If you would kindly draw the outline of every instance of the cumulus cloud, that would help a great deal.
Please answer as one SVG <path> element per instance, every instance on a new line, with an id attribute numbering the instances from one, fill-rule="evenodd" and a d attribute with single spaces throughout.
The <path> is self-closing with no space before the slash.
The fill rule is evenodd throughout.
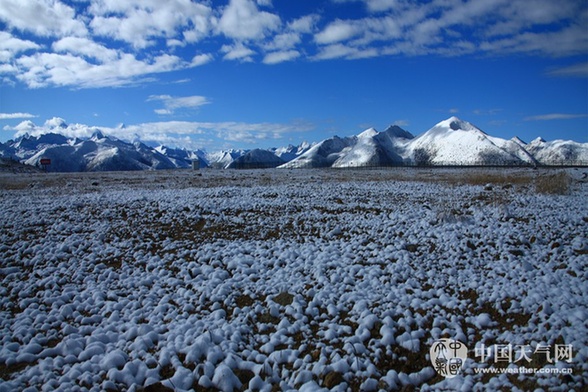
<path id="1" fill-rule="evenodd" d="M 43 125 L 39 126 L 29 120 L 24 121 L 13 127 L 5 127 L 4 130 L 16 130 L 15 137 L 19 137 L 27 134 L 33 136 L 37 136 L 49 133 L 57 133 L 69 137 L 89 137 L 99 129 L 97 127 L 89 126 L 82 124 L 67 124 L 63 118 L 57 117 L 53 117 L 53 118 L 46 120 Z"/>
<path id="2" fill-rule="evenodd" d="M 306 15 L 289 22 L 287 26 L 289 30 L 301 33 L 309 33 L 313 32 L 316 26 L 320 19 L 320 16 L 316 14 L 309 14 L 311 15 Z"/>
<path id="3" fill-rule="evenodd" d="M 14 73 L 17 79 L 31 88 L 38 88 L 52 86 L 64 86 L 77 88 L 117 87 L 144 81 L 149 75 L 200 66 L 212 61 L 213 57 L 209 54 L 196 54 L 190 61 L 171 54 L 160 54 L 153 56 L 142 56 L 126 52 L 121 49 L 113 49 L 88 37 L 69 36 L 58 39 L 51 44 L 51 52 L 38 51 L 32 54 L 24 54 L 14 60 L 9 69 L 4 70 L 0 67 L 0 73 Z M 19 45 L 24 50 L 28 48 L 39 48 L 32 42 L 11 43 L 9 39 L 6 44 L 0 43 L 0 57 L 4 53 L 2 48 L 7 46 L 14 47 Z"/>
<path id="4" fill-rule="evenodd" d="M 81 124 L 68 124 L 63 118 L 53 117 L 40 126 L 29 120 L 24 121 L 14 127 L 7 127 L 3 129 L 15 131 L 15 138 L 27 134 L 36 136 L 48 133 L 58 133 L 70 137 L 88 138 L 98 130 L 104 134 L 118 138 L 122 140 L 133 141 L 138 139 L 144 142 L 158 143 L 172 147 L 180 147 L 203 148 L 202 144 L 196 146 L 195 137 L 202 137 L 206 139 L 219 138 L 228 142 L 251 142 L 266 139 L 278 139 L 289 133 L 310 131 L 316 129 L 313 124 L 304 122 L 282 123 L 274 123 L 264 122 L 256 123 L 234 122 L 204 122 L 172 121 L 152 122 L 113 127 Z"/>
<path id="5" fill-rule="evenodd" d="M 238 60 L 244 62 L 249 62 L 253 61 L 252 56 L 256 54 L 255 51 L 247 47 L 243 43 L 239 42 L 233 45 L 222 45 L 221 52 L 225 53 L 224 60 Z"/>
<path id="6" fill-rule="evenodd" d="M 199 107 L 210 103 L 210 100 L 203 96 L 198 96 L 176 97 L 168 95 L 151 95 L 146 101 L 156 101 L 161 102 L 164 106 L 164 108 L 155 110 L 155 113 L 159 114 L 164 115 L 174 114 L 176 110 L 181 109 L 195 109 Z"/>
<path id="7" fill-rule="evenodd" d="M 93 16 L 90 26 L 95 34 L 112 38 L 126 42 L 137 48 L 144 48 L 154 45 L 159 38 L 169 38 L 181 35 L 189 42 L 196 42 L 208 35 L 211 28 L 211 19 L 212 9 L 206 5 L 184 0 L 168 0 L 164 1 L 144 0 L 114 1 L 110 0 L 94 1 L 90 7 Z"/>
<path id="8" fill-rule="evenodd" d="M 328 25 L 324 30 L 319 33 L 315 35 L 315 41 L 320 44 L 330 44 L 346 40 L 354 36 L 360 32 L 359 25 L 357 22 L 337 20 Z"/>
<path id="9" fill-rule="evenodd" d="M 194 56 L 191 61 L 191 66 L 200 66 L 208 63 L 212 61 L 214 57 L 210 54 L 200 54 L 195 56 Z"/>
<path id="10" fill-rule="evenodd" d="M 82 36 L 86 35 L 88 31 L 86 26 L 82 19 L 77 17 L 75 9 L 59 1 L 45 0 L 2 0 L 0 4 L 0 19 L 10 27 L 18 30 L 30 32 L 36 35 L 45 37 L 54 36 L 62 37 L 67 35 Z"/>
<path id="11" fill-rule="evenodd" d="M 53 43 L 52 48 L 55 52 L 68 53 L 98 60 L 103 63 L 116 60 L 120 57 L 118 53 L 115 49 L 110 49 L 87 38 L 77 37 L 65 37 Z"/>
<path id="12" fill-rule="evenodd" d="M 280 16 L 264 11 L 260 11 L 255 3 L 251 0 L 231 0 L 229 4 L 224 10 L 218 24 L 218 30 L 226 36 L 235 39 L 240 40 L 259 39 L 264 37 L 269 32 L 278 30 L 281 24 Z"/>
<path id="13" fill-rule="evenodd" d="M 270 43 L 263 46 L 267 50 L 275 50 L 277 49 L 284 50 L 292 48 L 299 44 L 301 42 L 301 38 L 300 34 L 293 32 L 290 32 L 276 35 Z"/>
<path id="14" fill-rule="evenodd" d="M 365 5 L 355 18 L 344 18 L 338 13 L 312 13 L 291 18 L 281 12 L 280 6 L 269 0 L 230 0 L 225 3 L 184 0 L 84 0 L 67 2 L 63 0 L 0 0 L 0 21 L 6 29 L 0 33 L 0 71 L 3 83 L 11 84 L 21 82 L 32 88 L 59 86 L 78 88 L 114 87 L 152 80 L 156 74 L 184 69 L 209 63 L 215 59 L 246 62 L 258 61 L 271 64 L 303 58 L 314 60 L 353 59 L 390 55 L 401 56 L 430 55 L 446 56 L 519 54 L 547 56 L 553 58 L 588 54 L 588 5 L 584 1 L 564 0 L 556 2 L 549 0 L 450 0 L 419 2 L 408 0 L 330 0 L 335 3 L 360 2 Z M 586 76 L 585 66 L 577 65 L 547 72 L 551 76 Z"/>
<path id="15" fill-rule="evenodd" d="M 20 72 L 17 78 L 31 88 L 37 88 L 51 86 L 69 86 L 81 88 L 94 87 L 118 87 L 134 82 L 145 75 L 186 68 L 192 65 L 186 63 L 179 57 L 166 54 L 158 56 L 151 60 L 139 60 L 133 55 L 126 53 L 119 53 L 116 59 L 109 62 L 97 64 L 70 53 L 37 53 L 30 56 L 21 56 L 16 62 Z"/>
<path id="16" fill-rule="evenodd" d="M 8 32 L 0 31 L 0 62 L 7 62 L 13 59 L 19 53 L 40 48 L 40 46 L 34 42 L 17 38 Z"/>

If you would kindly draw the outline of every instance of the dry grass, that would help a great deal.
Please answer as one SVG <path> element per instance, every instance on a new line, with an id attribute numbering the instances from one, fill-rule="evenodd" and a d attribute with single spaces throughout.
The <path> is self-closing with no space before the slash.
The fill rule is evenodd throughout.
<path id="1" fill-rule="evenodd" d="M 565 171 L 545 172 L 529 170 L 523 171 L 510 171 L 504 172 L 482 171 L 463 172 L 455 175 L 444 178 L 448 183 L 457 184 L 482 185 L 487 185 L 490 187 L 499 187 L 503 189 L 507 189 L 511 188 L 518 189 L 534 189 L 537 193 L 557 195 L 565 195 L 570 193 L 572 184 L 571 176 Z"/>
<path id="2" fill-rule="evenodd" d="M 560 195 L 566 195 L 570 193 L 571 189 L 572 182 L 571 177 L 565 171 L 560 171 L 555 173 L 543 176 L 540 176 L 535 179 L 535 188 L 538 193 Z"/>

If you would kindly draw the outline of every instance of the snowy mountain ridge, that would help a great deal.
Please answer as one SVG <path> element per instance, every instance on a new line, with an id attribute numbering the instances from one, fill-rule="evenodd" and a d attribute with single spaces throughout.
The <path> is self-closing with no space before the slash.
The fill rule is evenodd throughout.
<path id="1" fill-rule="evenodd" d="M 355 136 L 345 137 L 334 136 L 317 143 L 305 143 L 267 150 L 259 149 L 248 150 L 234 149 L 209 153 L 202 150 L 193 151 L 163 146 L 152 148 L 139 141 L 130 143 L 104 134 L 98 129 L 88 139 L 72 138 L 57 133 L 64 125 L 53 127 L 54 132 L 33 136 L 27 134 L 0 145 L 0 156 L 34 166 L 40 166 L 41 159 L 51 159 L 50 171 L 74 172 L 79 171 L 146 170 L 189 168 L 197 160 L 199 167 L 226 168 L 305 168 L 328 167 L 340 168 L 389 166 L 492 165 L 520 166 L 551 165 L 588 165 L 588 143 L 559 140 L 547 142 L 539 137 L 528 144 L 517 137 L 508 140 L 491 136 L 472 124 L 456 117 L 449 117 L 417 137 L 397 126 L 391 126 L 382 132 L 369 128 Z"/>
<path id="2" fill-rule="evenodd" d="M 440 122 L 424 133 L 416 137 L 396 126 L 381 132 L 369 129 L 352 138 L 347 138 L 348 144 L 342 145 L 337 143 L 337 137 L 325 140 L 320 145 L 326 144 L 335 146 L 329 155 L 338 157 L 331 163 L 318 150 L 313 149 L 280 167 L 293 168 L 391 166 L 398 165 L 421 166 L 471 166 L 502 165 L 507 166 L 534 165 L 588 165 L 588 143 L 579 143 L 571 141 L 558 141 L 546 142 L 541 139 L 537 139 L 528 145 L 518 137 L 508 140 L 491 136 L 470 123 L 453 116 L 446 120 Z"/>

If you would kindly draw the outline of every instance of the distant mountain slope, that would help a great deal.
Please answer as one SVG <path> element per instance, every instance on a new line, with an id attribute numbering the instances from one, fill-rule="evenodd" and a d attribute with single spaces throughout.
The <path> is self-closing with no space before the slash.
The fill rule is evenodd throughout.
<path id="1" fill-rule="evenodd" d="M 177 167 L 167 157 L 140 142 L 128 143 L 111 137 L 107 137 L 97 131 L 91 138 L 86 140 L 78 139 L 71 139 L 55 134 L 46 134 L 39 136 L 25 136 L 17 140 L 9 146 L 16 158 L 29 165 L 40 166 L 41 159 L 51 159 L 51 164 L 46 169 L 50 171 L 66 172 L 89 171 L 147 170 L 164 169 L 171 169 Z"/>
<path id="2" fill-rule="evenodd" d="M 275 155 L 279 157 L 286 162 L 290 161 L 305 153 L 307 151 L 314 145 L 307 142 L 303 142 L 303 143 L 297 146 L 289 145 L 285 147 L 276 148 L 271 150 Z"/>
<path id="3" fill-rule="evenodd" d="M 423 134 L 409 141 L 405 146 L 405 158 L 408 162 L 419 165 L 427 164 L 434 165 L 509 165 L 534 164 L 534 159 L 521 145 L 512 140 L 507 140 L 490 136 L 470 123 L 454 116 L 437 124 Z"/>
<path id="4" fill-rule="evenodd" d="M 383 132 L 377 132 L 373 127 L 355 136 L 342 139 L 336 136 L 318 143 L 305 153 L 280 167 L 284 168 L 307 167 L 332 167 L 336 168 L 403 165 L 428 166 L 453 165 L 457 166 L 488 165 L 548 165 L 575 164 L 588 165 L 588 144 L 569 141 L 546 142 L 539 139 L 528 145 L 517 137 L 508 140 L 488 135 L 474 125 L 455 116 L 441 122 L 417 137 L 397 126 L 390 127 Z"/>
<path id="5" fill-rule="evenodd" d="M 388 166 L 402 163 L 403 159 L 398 148 L 399 147 L 415 137 L 408 132 L 397 126 L 392 126 L 380 133 L 373 128 L 368 129 L 357 136 L 356 143 L 342 156 L 331 166 L 336 167 L 354 167 L 377 166 Z"/>
<path id="6" fill-rule="evenodd" d="M 229 150 L 220 151 L 208 154 L 207 157 L 209 164 L 210 168 L 221 168 L 226 169 L 233 161 L 246 153 L 246 150 L 241 150 L 231 149 Z"/>
<path id="7" fill-rule="evenodd" d="M 138 141 L 130 143 L 105 135 L 98 130 L 89 139 L 69 138 L 58 133 L 49 133 L 36 136 L 25 135 L 0 145 L 0 157 L 39 167 L 41 159 L 52 159 L 48 171 L 86 171 L 149 170 L 183 168 L 190 168 L 197 158 L 200 167 L 223 168 L 313 168 L 332 167 L 337 168 L 408 165 L 423 166 L 456 165 L 588 165 L 588 143 L 559 140 L 547 142 L 539 138 L 528 144 L 516 137 L 509 140 L 490 136 L 472 124 L 454 116 L 439 123 L 417 137 L 397 126 L 391 126 L 381 133 L 371 128 L 355 136 L 342 138 L 337 136 L 313 144 L 303 143 L 298 146 L 290 146 L 266 150 L 260 149 L 246 150 L 234 149 L 210 153 L 200 150 L 175 149 L 163 146 L 152 148 Z M 58 132 L 68 126 L 60 119 L 52 119 L 55 126 L 51 129 Z"/>
<path id="8" fill-rule="evenodd" d="M 346 154 L 349 150 L 357 141 L 357 137 L 345 138 L 335 136 L 314 145 L 304 153 L 287 163 L 279 167 L 284 168 L 311 168 L 330 167 L 339 159 Z"/>
<path id="9" fill-rule="evenodd" d="M 541 138 L 537 138 L 525 146 L 526 150 L 541 164 L 554 165 L 566 164 L 568 162 L 584 162 L 584 164 L 588 164 L 588 143 L 580 143 L 572 141 L 560 140 L 556 140 L 547 142 Z"/>
<path id="10" fill-rule="evenodd" d="M 254 149 L 240 156 L 232 161 L 227 167 L 228 168 L 248 169 L 269 168 L 275 168 L 285 163 L 285 161 L 270 151 L 259 149 Z"/>
<path id="11" fill-rule="evenodd" d="M 31 173 L 38 172 L 41 170 L 29 165 L 24 164 L 12 159 L 0 157 L 0 172 L 23 173 Z"/>
<path id="12" fill-rule="evenodd" d="M 208 167 L 209 163 L 205 152 L 201 150 L 192 151 L 185 149 L 177 149 L 171 148 L 164 146 L 157 146 L 154 150 L 161 154 L 165 156 L 178 168 L 191 168 L 193 161 L 198 160 L 200 168 Z"/>

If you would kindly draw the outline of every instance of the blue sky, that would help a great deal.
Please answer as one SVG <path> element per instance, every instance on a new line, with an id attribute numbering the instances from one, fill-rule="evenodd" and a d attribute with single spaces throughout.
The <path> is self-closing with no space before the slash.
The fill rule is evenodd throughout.
<path id="1" fill-rule="evenodd" d="M 267 148 L 322 140 L 333 135 L 351 136 L 371 126 L 381 131 L 393 123 L 417 135 L 453 115 L 473 123 L 491 135 L 506 138 L 517 136 L 528 142 L 539 136 L 549 140 L 566 138 L 588 143 L 588 3 L 584 0 L 317 0 L 236 0 L 224 1 L 154 0 L 0 0 L 0 142 L 21 135 L 57 131 L 74 136 L 88 136 L 97 129 L 123 139 L 212 151 L 228 148 Z"/>

